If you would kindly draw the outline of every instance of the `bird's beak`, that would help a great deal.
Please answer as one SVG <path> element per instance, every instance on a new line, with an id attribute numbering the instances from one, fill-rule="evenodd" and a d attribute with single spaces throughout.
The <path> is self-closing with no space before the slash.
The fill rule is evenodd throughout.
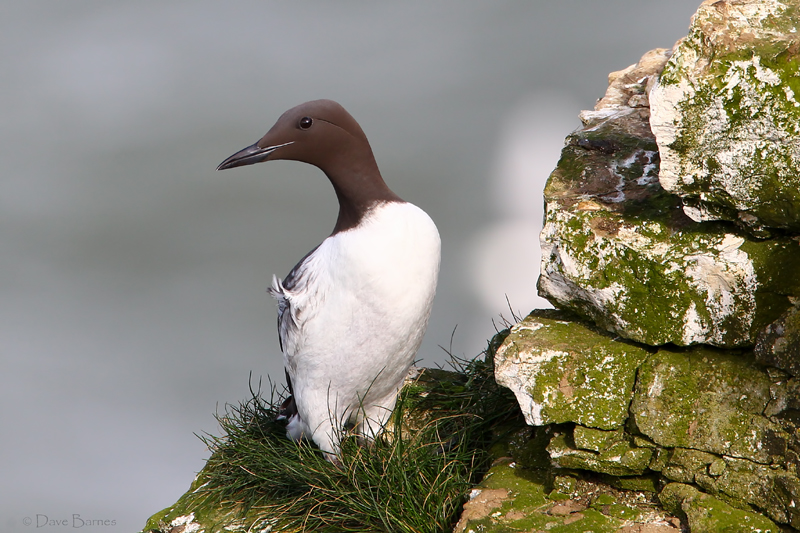
<path id="1" fill-rule="evenodd" d="M 276 150 L 282 147 L 293 144 L 294 140 L 283 144 L 264 147 L 259 147 L 257 143 L 247 147 L 224 160 L 217 168 L 217 171 L 236 167 L 258 163 L 264 161 Z"/>

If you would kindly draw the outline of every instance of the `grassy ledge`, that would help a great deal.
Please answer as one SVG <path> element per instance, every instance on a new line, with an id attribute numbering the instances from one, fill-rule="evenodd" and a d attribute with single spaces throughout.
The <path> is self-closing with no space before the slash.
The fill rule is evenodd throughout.
<path id="1" fill-rule="evenodd" d="M 183 525 L 182 531 L 234 531 L 429 532 L 452 531 L 469 492 L 490 466 L 490 449 L 503 432 L 497 428 L 516 427 L 525 424 L 512 394 L 494 382 L 493 355 L 495 346 L 490 346 L 484 357 L 469 361 L 452 358 L 453 371 L 423 368 L 419 376 L 404 388 L 396 409 L 382 436 L 370 444 L 361 444 L 355 436 L 347 435 L 342 441 L 341 465 L 330 464 L 312 443 L 288 441 L 283 424 L 274 420 L 283 397 L 272 388 L 268 400 L 255 390 L 248 401 L 227 408 L 225 413 L 217 416 L 223 435 L 201 437 L 213 453 L 187 493 L 175 505 L 150 518 L 144 532 L 167 532 Z"/>

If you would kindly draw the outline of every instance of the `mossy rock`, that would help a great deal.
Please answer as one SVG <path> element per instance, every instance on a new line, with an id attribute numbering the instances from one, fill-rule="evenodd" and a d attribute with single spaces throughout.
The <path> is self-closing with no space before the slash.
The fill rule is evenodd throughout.
<path id="1" fill-rule="evenodd" d="M 664 477 L 672 481 L 683 483 L 692 484 L 699 478 L 708 474 L 710 470 L 710 465 L 721 459 L 718 455 L 698 450 L 683 448 L 679 448 L 666 449 L 666 453 L 665 464 L 659 470 Z"/>
<path id="2" fill-rule="evenodd" d="M 800 375 L 800 307 L 792 307 L 774 322 L 768 326 L 759 334 L 754 351 L 757 359 L 760 363 L 781 369 L 795 376 Z"/>
<path id="3" fill-rule="evenodd" d="M 641 346 L 619 340 L 607 333 L 579 320 L 569 313 L 545 310 L 534 312 L 513 328 L 495 355 L 495 378 L 498 383 L 511 389 L 515 394 L 529 425 L 572 422 L 588 427 L 609 430 L 621 428 L 627 418 L 637 368 L 648 357 L 648 351 Z"/>
<path id="4" fill-rule="evenodd" d="M 554 479 L 546 470 L 528 470 L 511 461 L 497 463 L 470 496 L 470 501 L 465 504 L 461 520 L 455 528 L 455 533 L 477 532 L 500 533 L 543 531 L 562 533 L 617 533 L 623 531 L 648 531 L 654 533 L 677 533 L 681 532 L 679 520 L 663 510 L 651 493 L 617 490 L 601 481 L 578 479 L 567 476 L 559 476 Z"/>
<path id="5" fill-rule="evenodd" d="M 571 134 L 545 190 L 546 206 L 545 224 L 541 237 L 543 263 L 539 284 L 540 293 L 558 307 L 575 312 L 624 337 L 650 345 L 706 343 L 723 347 L 752 346 L 760 330 L 791 306 L 790 296 L 800 295 L 800 280 L 792 274 L 800 265 L 800 245 L 790 237 L 761 241 L 727 224 L 697 223 L 682 214 L 680 200 L 662 189 L 658 181 L 658 157 L 651 138 L 638 138 L 619 132 L 620 126 L 610 124 L 617 120 L 634 120 L 630 114 L 622 118 L 612 117 Z M 602 138 L 614 147 L 610 152 L 597 138 Z"/>
<path id="6" fill-rule="evenodd" d="M 684 517 L 692 533 L 778 533 L 782 530 L 773 522 L 764 516 L 753 512 L 735 508 L 712 496 L 701 492 L 692 486 L 678 483 L 674 483 L 666 485 L 659 496 L 661 502 L 667 510 Z"/>
<path id="7" fill-rule="evenodd" d="M 797 74 L 800 63 L 800 39 L 796 26 L 800 12 L 799 0 L 749 1 L 736 2 L 704 2 L 693 19 L 689 35 L 677 45 L 656 86 L 650 93 L 651 124 L 656 136 L 661 156 L 660 181 L 664 189 L 683 196 L 687 213 L 695 220 L 731 220 L 761 236 L 768 236 L 772 227 L 800 231 L 800 79 Z"/>
<path id="8" fill-rule="evenodd" d="M 557 307 L 573 311 L 622 337 L 654 346 L 670 343 L 678 345 L 709 344 L 726 348 L 752 346 L 759 332 L 791 306 L 791 299 L 800 295 L 800 278 L 794 274 L 800 266 L 800 243 L 787 235 L 764 241 L 730 223 L 699 223 L 685 215 L 681 198 L 662 187 L 662 154 L 650 127 L 650 108 L 619 106 L 581 114 L 585 125 L 567 137 L 561 157 L 544 190 L 546 204 L 545 223 L 541 234 L 542 266 L 538 291 Z M 645 90 L 648 81 L 659 74 L 662 63 L 653 62 L 650 71 L 639 71 L 640 79 L 628 85 Z"/>
<path id="9" fill-rule="evenodd" d="M 256 509 L 246 511 L 236 504 L 222 504 L 213 498 L 209 498 L 203 493 L 202 488 L 208 477 L 207 466 L 194 479 L 189 489 L 174 505 L 152 515 L 147 521 L 141 533 L 181 533 L 185 532 L 202 533 L 245 533 L 270 531 L 277 522 Z"/>
<path id="10" fill-rule="evenodd" d="M 763 415 L 765 409 L 771 399 L 770 390 L 772 383 L 767 373 L 756 365 L 749 353 L 735 354 L 703 347 L 677 351 L 663 349 L 649 358 L 639 369 L 637 385 L 631 407 L 631 411 L 637 430 L 661 446 L 672 448 L 688 448 L 715 454 L 742 458 L 764 464 L 779 460 L 786 454 L 789 438 L 783 428 Z"/>
<path id="11" fill-rule="evenodd" d="M 559 468 L 588 470 L 614 476 L 632 476 L 642 474 L 648 469 L 653 452 L 653 448 L 638 448 L 622 438 L 621 433 L 617 439 L 609 438 L 596 450 L 581 449 L 578 444 L 580 440 L 576 439 L 572 433 L 564 432 L 554 436 L 547 448 L 553 465 Z M 598 442 L 593 442 L 589 445 L 593 447 Z"/>
<path id="12" fill-rule="evenodd" d="M 667 464 L 661 471 L 664 477 L 675 482 L 694 486 L 733 507 L 745 510 L 757 509 L 777 523 L 797 523 L 796 510 L 792 503 L 796 496 L 790 491 L 799 484 L 797 478 L 780 465 L 765 465 L 746 460 L 712 454 L 691 449 L 677 448 L 671 451 Z"/>

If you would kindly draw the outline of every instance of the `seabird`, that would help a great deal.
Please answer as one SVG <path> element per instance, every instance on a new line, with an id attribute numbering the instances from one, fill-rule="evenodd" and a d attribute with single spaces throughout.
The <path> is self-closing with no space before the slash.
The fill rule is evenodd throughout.
<path id="1" fill-rule="evenodd" d="M 357 122 L 340 104 L 330 100 L 315 100 L 287 110 L 258 142 L 230 156 L 218 166 L 217 171 L 272 160 L 295 160 L 318 166 L 330 180 L 339 202 L 339 212 L 332 234 L 303 258 L 283 280 L 274 277 L 270 292 L 278 301 L 278 331 L 290 395 L 281 407 L 281 416 L 287 420 L 287 435 L 296 440 L 304 437 L 312 439 L 329 459 L 335 460 L 342 434 L 349 428 L 371 440 L 385 424 L 394 407 L 398 392 L 416 355 L 426 329 L 437 282 L 440 260 L 440 238 L 434 222 L 423 210 L 399 198 L 384 182 L 366 136 Z"/>

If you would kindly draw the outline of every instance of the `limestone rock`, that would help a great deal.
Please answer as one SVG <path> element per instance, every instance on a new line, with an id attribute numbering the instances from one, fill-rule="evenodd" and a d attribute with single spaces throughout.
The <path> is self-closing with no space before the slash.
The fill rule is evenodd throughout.
<path id="1" fill-rule="evenodd" d="M 489 533 L 505 533 L 539 531 L 556 531 L 564 533 L 582 533 L 589 531 L 596 533 L 677 533 L 681 532 L 679 520 L 663 510 L 654 499 L 652 494 L 617 490 L 601 482 L 581 480 L 560 476 L 562 485 L 569 485 L 569 495 L 548 488 L 551 484 L 546 471 L 523 468 L 516 463 L 506 460 L 497 462 L 472 493 L 454 533 L 481 532 Z"/>
<path id="2" fill-rule="evenodd" d="M 659 469 L 664 477 L 672 481 L 690 484 L 694 483 L 698 477 L 708 474 L 710 470 L 710 466 L 721 458 L 717 455 L 702 451 L 683 448 L 675 448 L 667 451 L 664 465 Z"/>
<path id="3" fill-rule="evenodd" d="M 672 512 L 685 516 L 691 533 L 716 533 L 720 532 L 733 533 L 777 533 L 781 531 L 777 525 L 765 517 L 756 513 L 735 508 L 707 494 L 701 492 L 689 485 L 673 483 L 665 486 L 659 497 L 664 507 Z"/>
<path id="4" fill-rule="evenodd" d="M 627 417 L 637 368 L 649 353 L 641 347 L 615 339 L 611 336 L 575 319 L 571 314 L 557 311 L 536 311 L 511 329 L 510 334 L 495 354 L 495 378 L 498 383 L 513 390 L 529 425 L 540 425 L 552 423 L 574 422 L 584 426 L 608 430 L 620 428 Z"/>
<path id="5" fill-rule="evenodd" d="M 600 430 L 576 425 L 573 429 L 572 437 L 576 447 L 580 449 L 598 452 L 603 452 L 616 443 L 624 440 L 624 433 L 622 429 L 611 431 Z"/>
<path id="6" fill-rule="evenodd" d="M 778 374 L 772 369 L 771 374 L 776 375 L 773 379 L 773 383 L 770 389 L 771 400 L 764 412 L 765 416 L 791 421 L 796 425 L 800 424 L 800 378 L 787 379 L 786 374 Z"/>
<path id="7" fill-rule="evenodd" d="M 583 127 L 568 136 L 560 160 L 545 188 L 545 224 L 541 235 L 542 263 L 539 292 L 556 306 L 621 337 L 614 339 L 565 314 L 535 312 L 514 328 L 495 356 L 497 380 L 514 391 L 530 425 L 552 424 L 534 429 L 538 446 L 547 434 L 546 450 L 559 488 L 550 494 L 573 501 L 575 488 L 569 480 L 587 471 L 615 486 L 662 487 L 661 503 L 687 521 L 691 531 L 778 531 L 787 526 L 800 530 L 800 377 L 800 76 L 800 0 L 706 0 L 693 20 L 690 35 L 670 51 L 660 49 L 646 54 L 638 64 L 609 75 L 609 88 L 594 110 L 581 113 Z M 605 366 L 607 350 L 624 345 L 624 365 Z M 628 405 L 627 381 L 632 369 L 635 377 L 634 395 Z M 591 379 L 572 380 L 570 372 L 581 372 Z M 579 401 L 565 396 L 565 392 L 586 394 Z M 640 358 L 630 349 L 642 347 L 649 344 Z M 598 507 L 575 510 L 563 505 L 570 515 Z M 598 408 L 613 415 L 597 419 Z M 592 406 L 592 396 L 605 404 Z M 609 389 L 620 392 L 612 401 Z M 524 446 L 527 456 L 539 458 Z"/>
<path id="8" fill-rule="evenodd" d="M 653 452 L 653 448 L 637 448 L 627 441 L 621 438 L 617 440 L 604 442 L 602 449 L 596 450 L 579 449 L 578 440 L 566 433 L 561 433 L 554 436 L 547 448 L 554 466 L 559 468 L 588 470 L 615 476 L 632 476 L 644 473 L 648 468 Z"/>
<path id="9" fill-rule="evenodd" d="M 149 518 L 141 533 L 186 533 L 190 532 L 205 533 L 244 533 L 252 531 L 270 531 L 277 526 L 277 521 L 272 517 L 261 513 L 255 509 L 246 510 L 235 504 L 221 505 L 217 502 L 211 501 L 202 494 L 202 487 L 207 481 L 209 468 L 207 464 L 193 481 L 188 491 L 173 505 L 155 514 Z"/>
<path id="10" fill-rule="evenodd" d="M 624 106 L 618 89 L 610 90 L 594 112 L 583 112 L 584 127 L 569 135 L 560 160 L 545 188 L 546 209 L 545 224 L 541 235 L 542 265 L 538 291 L 558 308 L 569 309 L 626 338 L 652 345 L 705 343 L 723 347 L 752 346 L 759 331 L 791 306 L 789 296 L 800 295 L 800 276 L 794 275 L 800 260 L 800 243 L 790 238 L 758 240 L 728 224 L 696 223 L 682 212 L 680 198 L 665 191 L 659 183 L 659 152 L 648 122 L 649 108 Z M 660 63 L 645 56 L 640 64 L 628 70 L 639 80 L 624 85 L 632 98 L 645 89 Z M 618 74 L 611 85 L 630 80 L 629 74 Z"/>
<path id="11" fill-rule="evenodd" d="M 757 360 L 763 364 L 773 366 L 783 370 L 795 376 L 800 375 L 800 308 L 792 307 L 774 322 L 768 326 L 759 334 L 754 351 Z"/>
<path id="12" fill-rule="evenodd" d="M 721 502 L 736 508 L 757 509 L 775 522 L 800 528 L 800 480 L 797 476 L 800 459 L 796 450 L 800 449 L 800 381 L 776 369 L 766 369 L 756 364 L 752 352 L 693 347 L 688 349 L 664 348 L 649 354 L 639 363 L 629 419 L 614 429 L 606 430 L 570 424 L 533 427 L 527 441 L 519 433 L 509 451 L 523 466 L 544 467 L 536 448 L 544 447 L 550 464 L 559 471 L 587 471 L 603 475 L 606 482 L 617 487 L 655 490 L 654 476 L 660 476 L 661 480 L 689 485 L 712 496 L 711 503 Z M 521 343 L 518 332 L 527 331 L 529 345 L 537 335 L 553 335 L 546 325 L 560 316 L 564 333 L 572 331 L 573 345 L 585 353 L 593 350 L 563 312 L 533 313 L 506 337 L 506 343 Z M 542 382 L 557 382 L 564 370 L 556 366 L 550 368 L 540 367 L 536 378 Z M 501 363 L 524 368 L 527 357 L 539 361 L 539 352 L 520 350 L 517 359 Z"/>
<path id="13" fill-rule="evenodd" d="M 800 0 L 705 0 L 694 16 L 688 37 L 678 43 L 657 84 L 650 93 L 651 124 L 657 140 L 661 159 L 659 179 L 664 188 L 683 197 L 687 214 L 697 221 L 724 219 L 735 221 L 762 236 L 769 235 L 768 227 L 800 231 L 800 93 L 797 71 L 800 60 L 800 34 L 796 25 L 800 19 Z"/>
<path id="14" fill-rule="evenodd" d="M 763 465 L 740 459 L 725 457 L 717 463 L 722 463 L 713 476 L 698 476 L 696 482 L 698 486 L 708 492 L 732 502 L 746 502 L 761 510 L 774 521 L 781 523 L 789 523 L 795 526 L 800 526 L 798 511 L 792 501 L 798 493 L 792 495 L 791 490 L 796 491 L 799 485 L 798 478 L 778 465 Z"/>
<path id="15" fill-rule="evenodd" d="M 610 73 L 608 79 L 609 85 L 603 98 L 598 101 L 595 107 L 595 112 L 582 112 L 582 118 L 586 123 L 590 116 L 606 116 L 619 110 L 624 112 L 629 108 L 649 108 L 648 94 L 657 80 L 656 74 L 662 71 L 666 63 L 672 54 L 671 50 L 660 48 L 645 53 L 637 64 L 632 65 L 623 70 Z"/>
<path id="16" fill-rule="evenodd" d="M 765 464 L 778 460 L 786 453 L 789 437 L 781 427 L 764 416 L 763 412 L 771 399 L 770 393 L 771 381 L 765 372 L 744 356 L 699 347 L 687 352 L 661 350 L 652 356 L 640 367 L 631 412 L 638 430 L 663 447 L 690 448 L 716 454 L 742 458 Z"/>
<path id="17" fill-rule="evenodd" d="M 800 483 L 796 476 L 780 465 L 765 465 L 742 459 L 717 455 L 690 449 L 676 448 L 669 453 L 669 458 L 662 472 L 664 477 L 675 482 L 694 485 L 719 499 L 736 507 L 753 506 L 778 523 L 789 523 L 795 526 L 800 525 L 798 519 L 799 511 L 794 503 Z"/>

